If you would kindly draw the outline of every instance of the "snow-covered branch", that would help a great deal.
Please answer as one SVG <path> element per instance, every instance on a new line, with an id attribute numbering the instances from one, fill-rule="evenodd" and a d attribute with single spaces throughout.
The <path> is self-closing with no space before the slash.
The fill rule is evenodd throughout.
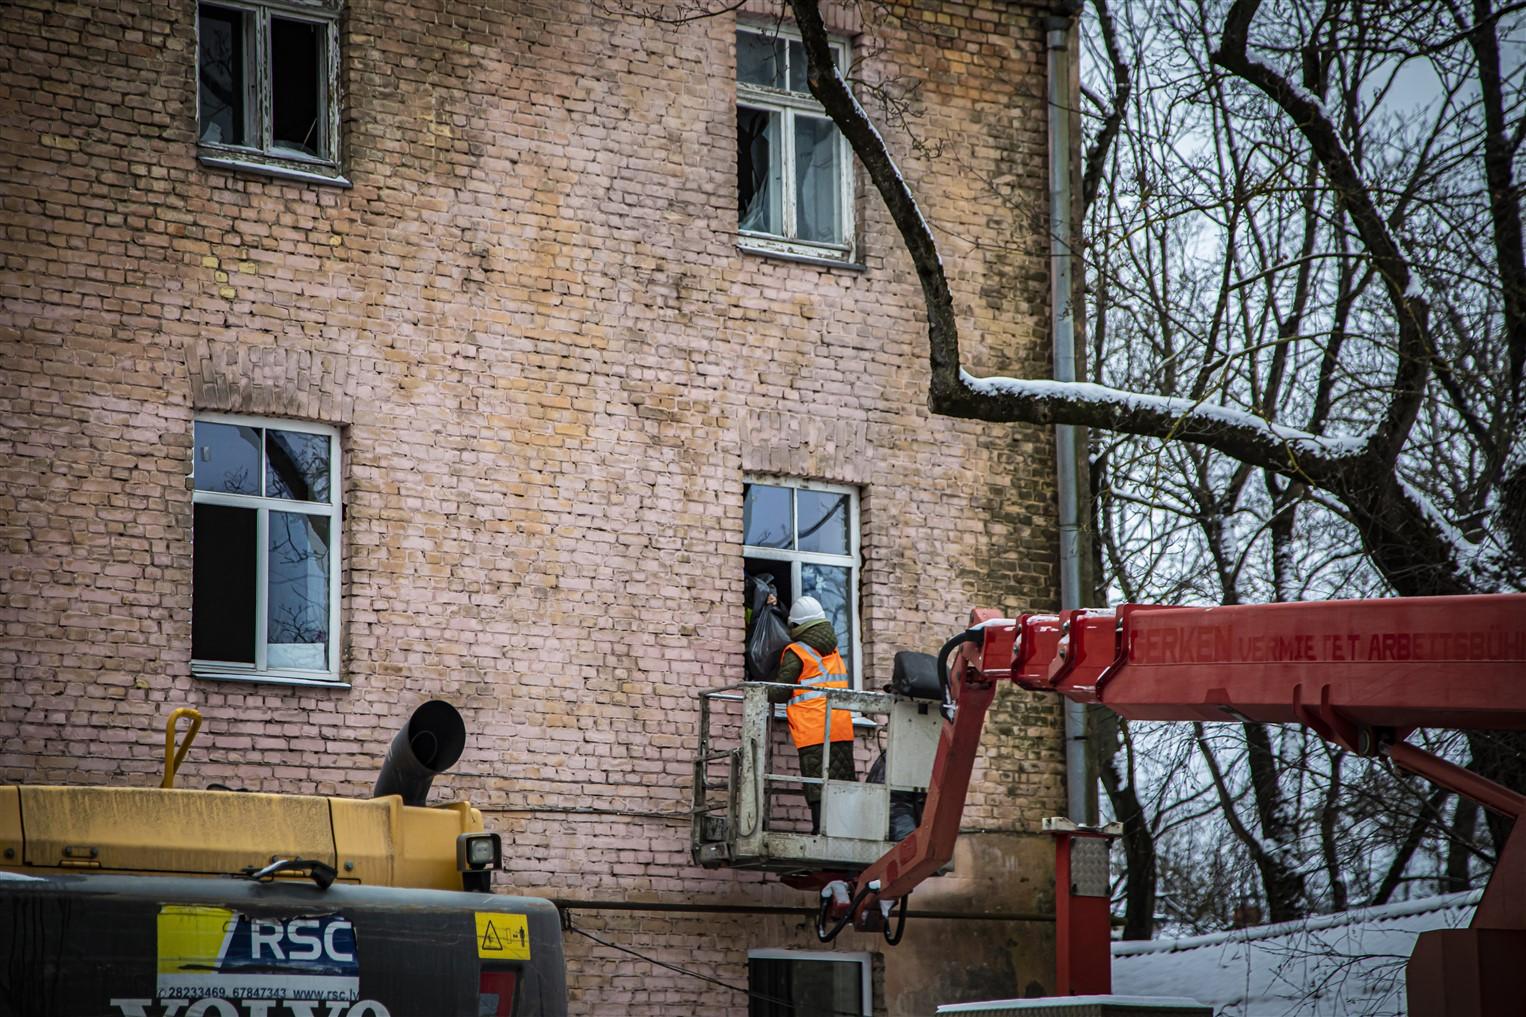
<path id="1" fill-rule="evenodd" d="M 1245 462 L 1300 479 L 1327 482 L 1363 453 L 1365 439 L 1318 436 L 1221 405 L 1121 390 L 1091 383 L 997 377 L 977 378 L 962 370 L 959 377 L 966 388 L 987 402 L 985 419 L 1020 420 L 1043 424 L 1078 424 L 1168 440 L 1187 441 L 1209 446 Z"/>

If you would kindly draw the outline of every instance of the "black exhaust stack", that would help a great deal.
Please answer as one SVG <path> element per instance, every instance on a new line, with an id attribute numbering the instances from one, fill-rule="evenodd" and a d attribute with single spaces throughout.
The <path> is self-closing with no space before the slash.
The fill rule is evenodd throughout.
<path id="1" fill-rule="evenodd" d="M 442 700 L 430 700 L 419 706 L 391 742 L 373 791 L 373 798 L 396 794 L 401 795 L 406 806 L 425 806 L 433 778 L 446 771 L 459 760 L 465 745 L 466 731 L 463 719 L 454 707 Z"/>

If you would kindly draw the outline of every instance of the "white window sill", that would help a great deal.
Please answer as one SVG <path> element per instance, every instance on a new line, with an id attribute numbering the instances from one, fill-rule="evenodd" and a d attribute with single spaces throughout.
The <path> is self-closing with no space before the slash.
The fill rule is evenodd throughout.
<path id="1" fill-rule="evenodd" d="M 774 259 L 861 272 L 866 270 L 866 265 L 852 260 L 851 253 L 840 248 L 813 245 L 792 241 L 740 235 L 736 245 L 740 252 Z"/>
<path id="2" fill-rule="evenodd" d="M 245 173 L 249 173 L 345 189 L 352 187 L 351 181 L 339 173 L 337 168 L 330 169 L 326 164 L 319 162 L 311 163 L 282 160 L 278 157 L 264 157 L 257 153 L 242 153 L 203 146 L 198 149 L 197 158 L 203 166 Z"/>
<path id="3" fill-rule="evenodd" d="M 257 684 L 342 689 L 351 689 L 350 683 L 334 678 L 319 677 L 308 673 L 270 671 L 259 673 L 216 669 L 192 664 L 192 677 L 201 680 L 225 682 L 243 682 Z"/>

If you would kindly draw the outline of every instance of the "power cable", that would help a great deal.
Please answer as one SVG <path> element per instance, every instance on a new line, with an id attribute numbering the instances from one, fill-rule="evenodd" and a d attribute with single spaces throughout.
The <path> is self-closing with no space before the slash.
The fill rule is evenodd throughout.
<path id="1" fill-rule="evenodd" d="M 622 945 L 610 941 L 571 924 L 570 914 L 564 914 L 564 926 L 567 931 L 574 932 L 606 947 L 635 957 L 655 966 L 667 969 L 686 976 L 698 979 L 773 1005 L 786 1008 L 788 1012 L 795 1013 L 796 1003 L 761 994 L 740 986 L 659 960 Z M 817 1014 L 835 1017 L 863 1017 L 862 1009 L 852 1011 L 822 1008 L 813 1008 L 809 1011 L 812 1017 Z"/>

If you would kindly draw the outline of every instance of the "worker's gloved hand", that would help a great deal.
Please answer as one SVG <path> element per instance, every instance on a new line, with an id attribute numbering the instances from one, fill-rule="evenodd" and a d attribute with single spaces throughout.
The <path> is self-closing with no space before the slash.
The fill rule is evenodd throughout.
<path id="1" fill-rule="evenodd" d="M 851 900 L 848 884 L 842 880 L 833 880 L 821 889 L 821 895 L 824 899 L 831 898 L 831 904 L 829 909 L 834 916 L 839 915 L 850 906 Z"/>

